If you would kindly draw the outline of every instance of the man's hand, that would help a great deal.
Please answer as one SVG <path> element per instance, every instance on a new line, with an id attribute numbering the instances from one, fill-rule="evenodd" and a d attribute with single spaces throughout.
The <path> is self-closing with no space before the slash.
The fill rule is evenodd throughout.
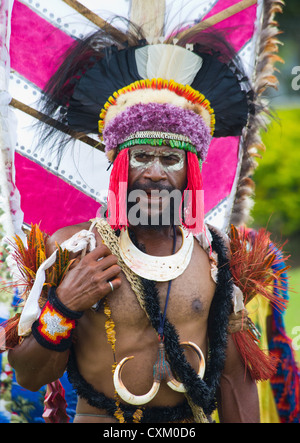
<path id="1" fill-rule="evenodd" d="M 107 295 L 112 291 L 109 281 L 111 282 L 115 290 L 121 286 L 121 280 L 120 275 L 121 269 L 117 264 L 117 257 L 111 254 L 110 250 L 104 245 L 100 245 L 82 259 L 76 259 L 74 263 L 62 282 L 57 289 L 57 296 L 64 305 L 70 309 L 76 311 L 84 311 L 90 308 L 96 303 Z"/>

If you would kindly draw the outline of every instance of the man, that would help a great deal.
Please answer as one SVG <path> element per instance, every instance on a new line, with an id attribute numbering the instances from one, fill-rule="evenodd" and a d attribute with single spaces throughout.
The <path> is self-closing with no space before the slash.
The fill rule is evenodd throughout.
<path id="1" fill-rule="evenodd" d="M 243 90 L 238 76 L 216 57 L 200 47 L 193 52 L 176 45 L 147 45 L 143 41 L 127 46 L 97 48 L 93 58 L 89 52 L 103 36 L 95 35 L 69 54 L 74 63 L 67 61 L 71 71 L 62 67 L 48 90 L 52 100 L 65 103 L 69 127 L 84 131 L 94 131 L 101 108 L 99 128 L 103 135 L 107 156 L 113 164 L 106 220 L 98 220 L 64 228 L 53 235 L 47 243 L 47 254 L 50 258 L 57 247 L 75 235 L 92 231 L 97 244 L 84 255 L 74 255 L 74 262 L 62 282 L 50 291 L 48 300 L 24 334 L 24 341 L 9 352 L 9 361 L 15 369 L 18 382 L 27 389 L 34 390 L 59 378 L 68 369 L 70 379 L 79 395 L 75 422 L 118 422 L 131 421 L 166 422 L 207 421 L 217 405 L 221 422 L 259 422 L 258 396 L 255 382 L 246 371 L 236 347 L 228 333 L 228 322 L 232 309 L 233 286 L 228 263 L 228 250 L 222 237 L 204 224 L 201 164 L 205 159 L 212 136 L 238 135 L 246 124 L 250 110 L 249 98 Z M 169 194 L 176 190 L 182 198 L 171 209 Z M 72 87 L 72 77 L 79 73 L 80 77 Z M 131 200 L 132 192 L 138 190 L 138 198 Z M 139 207 L 134 211 L 133 203 Z M 30 296 L 26 304 L 30 307 Z"/>
<path id="2" fill-rule="evenodd" d="M 108 296 L 110 306 L 117 329 L 117 361 L 134 354 L 134 360 L 123 372 L 124 385 L 137 396 L 148 392 L 153 382 L 153 365 L 156 359 L 158 343 L 156 333 L 141 309 L 131 288 L 117 263 L 117 259 L 103 244 L 98 233 L 95 229 L 98 247 L 82 259 L 78 259 L 57 290 L 57 297 L 71 311 L 84 311 L 83 317 L 79 320 L 75 333 L 75 350 L 80 374 L 98 391 L 111 398 L 115 397 L 111 374 L 112 356 L 105 332 L 105 315 L 103 309 L 97 311 L 91 310 L 93 305 Z M 207 333 L 207 324 L 209 312 L 216 286 L 211 276 L 209 258 L 199 244 L 195 242 L 190 264 L 181 276 L 174 280 L 167 313 L 170 322 L 174 324 L 182 342 L 190 340 L 199 346 L 207 359 L 208 352 Z M 233 344 L 229 338 L 227 350 L 226 364 L 221 378 L 219 411 L 223 422 L 259 422 L 259 412 L 256 385 L 249 375 L 245 377 L 245 369 Z M 18 382 L 27 389 L 35 390 L 61 377 L 66 369 L 69 356 L 69 350 L 62 353 L 48 350 L 39 345 L 32 335 L 24 340 L 23 344 L 10 352 L 10 362 L 16 370 Z M 129 226 L 138 243 L 152 256 L 162 256 L 171 255 L 174 241 L 172 226 Z M 176 173 L 166 173 L 162 167 L 154 164 L 140 174 L 133 168 L 129 167 L 129 183 L 133 184 L 137 181 L 153 190 L 159 183 L 181 189 L 186 179 L 185 164 L 180 175 Z M 79 398 L 75 422 L 116 422 L 116 418 L 106 417 L 107 411 L 91 407 L 86 400 Z M 184 395 L 171 390 L 163 381 L 158 393 L 148 406 L 171 407 L 182 403 Z M 56 232 L 49 243 L 49 255 L 54 251 L 56 242 L 61 243 L 83 229 L 89 229 L 89 222 L 85 225 L 69 227 Z M 157 283 L 162 311 L 165 305 L 168 283 Z M 172 155 L 174 150 L 166 147 L 157 149 L 161 155 Z M 196 371 L 198 362 L 192 354 L 187 354 L 188 359 Z M 181 248 L 182 238 L 178 234 L 175 250 Z M 146 153 L 152 149 L 148 146 L 142 146 Z M 132 148 L 132 154 L 141 146 Z M 108 281 L 113 284 L 113 292 Z"/>

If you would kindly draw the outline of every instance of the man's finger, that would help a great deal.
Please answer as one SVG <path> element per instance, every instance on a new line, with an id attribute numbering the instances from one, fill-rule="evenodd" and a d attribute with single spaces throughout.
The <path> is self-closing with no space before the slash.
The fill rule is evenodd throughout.
<path id="1" fill-rule="evenodd" d="M 117 278 L 113 279 L 110 279 L 108 282 L 108 287 L 110 292 L 113 292 L 121 287 L 122 281 L 121 283 L 121 278 Z"/>
<path id="2" fill-rule="evenodd" d="M 110 250 L 103 244 L 98 246 L 95 249 L 85 256 L 92 260 L 98 260 L 101 258 L 106 257 L 112 254 Z"/>
<path id="3" fill-rule="evenodd" d="M 104 257 L 100 260 L 98 261 L 97 268 L 102 271 L 104 271 L 112 266 L 117 265 L 118 260 L 116 256 L 111 254 L 111 255 Z"/>
<path id="4" fill-rule="evenodd" d="M 110 267 L 103 272 L 103 278 L 104 278 L 108 281 L 116 277 L 120 274 L 121 270 L 121 269 L 118 265 L 114 265 Z"/>

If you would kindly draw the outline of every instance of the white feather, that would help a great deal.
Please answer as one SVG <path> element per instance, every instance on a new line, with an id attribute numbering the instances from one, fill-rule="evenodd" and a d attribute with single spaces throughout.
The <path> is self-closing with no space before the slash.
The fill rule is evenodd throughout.
<path id="1" fill-rule="evenodd" d="M 158 44 L 154 45 L 148 45 L 138 49 L 135 54 L 136 58 L 137 68 L 140 76 L 145 79 L 162 78 L 168 80 L 173 80 L 184 85 L 188 84 L 191 85 L 196 75 L 201 68 L 203 63 L 203 61 L 201 57 L 186 49 L 175 45 L 163 44 Z"/>

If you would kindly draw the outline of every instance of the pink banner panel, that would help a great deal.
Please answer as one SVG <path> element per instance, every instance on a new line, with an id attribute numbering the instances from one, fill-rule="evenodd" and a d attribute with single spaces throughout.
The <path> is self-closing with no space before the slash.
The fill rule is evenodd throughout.
<path id="1" fill-rule="evenodd" d="M 40 223 L 41 229 L 47 233 L 51 234 L 62 227 L 86 221 L 96 216 L 97 211 L 100 205 L 95 201 L 37 164 L 19 154 L 16 154 L 16 184 L 21 194 L 21 208 L 24 213 L 24 222 L 28 224 L 33 223 Z"/>
<path id="2" fill-rule="evenodd" d="M 257 5 L 253 5 L 214 26 L 214 29 L 219 30 L 224 30 L 226 38 L 232 45 L 236 51 L 239 51 L 253 36 L 255 28 L 256 17 L 257 11 Z M 240 2 L 240 0 L 223 0 L 216 3 L 216 4 L 210 11 L 203 19 L 203 20 L 207 19 L 224 10 Z"/>
<path id="3" fill-rule="evenodd" d="M 18 1 L 15 1 L 12 14 L 12 33 L 10 51 L 12 68 L 30 81 L 42 89 L 50 77 L 57 69 L 61 55 L 67 50 L 74 41 L 73 39 L 47 21 L 40 17 L 28 7 Z"/>
<path id="4" fill-rule="evenodd" d="M 230 194 L 235 179 L 238 163 L 239 137 L 228 137 L 224 138 L 214 139 L 211 144 L 206 161 L 203 166 L 203 178 L 205 194 L 205 212 L 207 213 L 212 209 L 226 197 Z"/>

